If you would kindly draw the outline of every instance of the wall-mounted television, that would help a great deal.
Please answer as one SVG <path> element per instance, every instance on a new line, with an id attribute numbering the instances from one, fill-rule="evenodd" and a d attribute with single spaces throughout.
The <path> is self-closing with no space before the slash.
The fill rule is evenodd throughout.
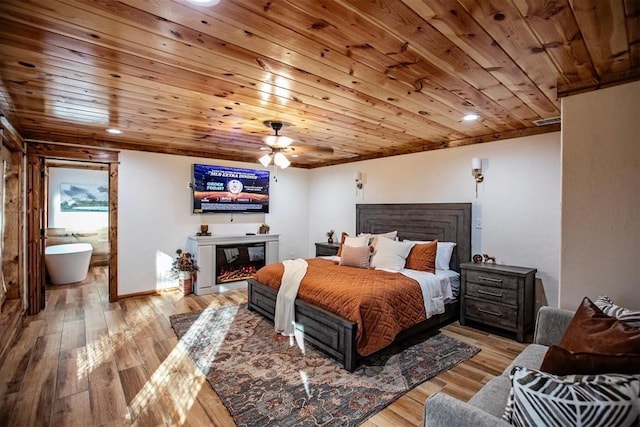
<path id="1" fill-rule="evenodd" d="M 237 212 L 248 213 L 269 213 L 269 171 L 237 168 L 200 164 L 193 164 L 193 213 L 233 213 Z"/>

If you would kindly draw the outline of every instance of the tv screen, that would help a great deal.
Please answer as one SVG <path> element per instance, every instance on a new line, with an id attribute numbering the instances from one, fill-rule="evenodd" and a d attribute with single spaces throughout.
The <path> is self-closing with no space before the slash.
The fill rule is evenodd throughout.
<path id="1" fill-rule="evenodd" d="M 245 212 L 269 213 L 269 171 L 236 168 L 199 164 L 193 164 L 193 213 L 222 213 Z"/>

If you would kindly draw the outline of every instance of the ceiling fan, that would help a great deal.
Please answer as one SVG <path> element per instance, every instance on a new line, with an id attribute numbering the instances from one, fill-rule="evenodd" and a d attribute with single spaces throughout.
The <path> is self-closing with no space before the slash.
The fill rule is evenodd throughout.
<path id="1" fill-rule="evenodd" d="M 266 168 L 273 161 L 275 165 L 283 169 L 287 168 L 292 163 L 287 156 L 288 153 L 297 158 L 298 154 L 308 153 L 333 154 L 333 149 L 328 147 L 293 145 L 293 139 L 289 137 L 277 134 L 283 127 L 291 125 L 288 123 L 280 121 L 267 120 L 262 123 L 274 131 L 274 135 L 270 135 L 264 138 L 265 146 L 260 149 L 270 151 L 258 159 L 261 164 Z"/>

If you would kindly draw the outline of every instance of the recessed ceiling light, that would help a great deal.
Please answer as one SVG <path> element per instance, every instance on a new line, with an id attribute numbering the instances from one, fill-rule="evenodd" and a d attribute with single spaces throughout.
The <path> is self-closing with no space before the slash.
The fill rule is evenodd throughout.
<path id="1" fill-rule="evenodd" d="M 121 134 L 122 132 L 121 130 L 114 128 L 109 128 L 105 131 L 111 134 Z"/>
<path id="2" fill-rule="evenodd" d="M 191 3 L 200 6 L 213 6 L 218 4 L 220 0 L 187 0 Z"/>
<path id="3" fill-rule="evenodd" d="M 474 113 L 470 113 L 463 116 L 463 120 L 466 121 L 473 121 L 479 119 L 480 115 Z"/>

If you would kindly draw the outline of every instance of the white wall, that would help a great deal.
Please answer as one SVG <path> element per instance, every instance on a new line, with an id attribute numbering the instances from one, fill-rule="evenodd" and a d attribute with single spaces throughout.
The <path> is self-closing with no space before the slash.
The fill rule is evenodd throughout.
<path id="1" fill-rule="evenodd" d="M 108 212 L 62 212 L 60 208 L 61 199 L 60 184 L 80 184 L 98 186 L 102 186 L 108 190 L 108 172 L 101 170 L 93 170 L 72 168 L 50 167 L 48 181 L 49 181 L 48 196 L 48 228 L 65 228 L 75 231 L 91 231 L 102 228 L 108 227 Z"/>
<path id="2" fill-rule="evenodd" d="M 632 83 L 563 98 L 562 103 L 562 218 L 560 307 L 574 310 L 585 295 L 592 298 L 605 294 L 621 305 L 640 310 L 640 82 Z"/>
<path id="3" fill-rule="evenodd" d="M 543 283 L 547 304 L 557 306 L 558 298 L 560 211 L 560 134 L 556 132 L 541 135 L 450 149 L 433 151 L 353 163 L 311 170 L 309 236 L 309 253 L 313 251 L 313 242 L 326 241 L 325 232 L 333 228 L 339 235 L 343 230 L 351 234 L 355 232 L 355 203 L 404 203 L 473 202 L 472 253 L 485 253 L 495 256 L 499 264 L 517 265 L 538 268 L 537 278 Z M 475 199 L 474 182 L 471 173 L 471 160 L 475 157 L 482 158 L 485 180 L 479 187 L 478 199 Z M 363 172 L 364 188 L 356 195 L 354 176 L 355 171 Z M 481 222 L 482 229 L 475 228 L 478 218 Z"/>
<path id="4" fill-rule="evenodd" d="M 265 222 L 271 227 L 270 234 L 280 234 L 280 246 L 279 251 L 281 259 L 307 256 L 308 213 L 308 170 L 292 168 L 277 171 L 277 182 L 272 178 L 270 185 L 270 214 L 213 214 L 197 215 L 191 213 L 191 191 L 188 187 L 191 177 L 192 163 L 200 163 L 260 169 L 262 165 L 200 158 L 130 151 L 122 151 L 120 155 L 118 201 L 119 208 L 118 215 L 118 295 L 134 294 L 174 286 L 175 282 L 167 281 L 164 274 L 178 248 L 185 249 L 188 234 L 192 235 L 199 231 L 200 224 L 208 224 L 210 233 L 225 235 L 243 235 L 248 232 L 257 233 L 259 225 Z"/>

